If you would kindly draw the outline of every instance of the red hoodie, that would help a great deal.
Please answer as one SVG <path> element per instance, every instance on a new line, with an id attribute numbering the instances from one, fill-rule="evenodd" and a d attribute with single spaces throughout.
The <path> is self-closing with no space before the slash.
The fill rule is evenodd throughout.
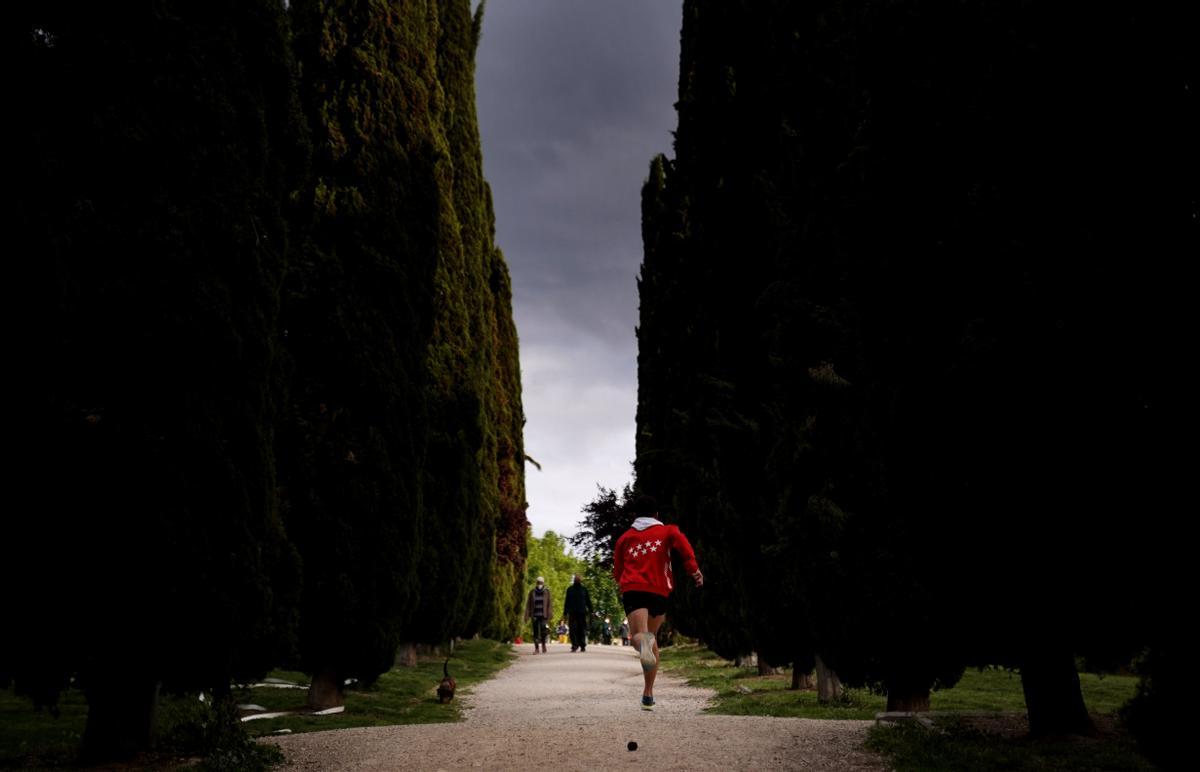
<path id="1" fill-rule="evenodd" d="M 673 587 L 670 554 L 672 549 L 680 555 L 689 574 L 694 574 L 699 568 L 691 545 L 677 526 L 664 524 L 649 518 L 641 518 L 618 539 L 614 549 L 614 576 L 622 593 L 633 591 L 647 592 L 668 597 Z"/>

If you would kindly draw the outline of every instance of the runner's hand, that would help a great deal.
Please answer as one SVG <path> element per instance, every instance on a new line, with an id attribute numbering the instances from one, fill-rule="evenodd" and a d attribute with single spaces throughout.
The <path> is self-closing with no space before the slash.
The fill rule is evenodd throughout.
<path id="1" fill-rule="evenodd" d="M 698 570 L 691 575 L 697 587 L 703 587 L 704 579 L 702 574 L 700 570 Z"/>

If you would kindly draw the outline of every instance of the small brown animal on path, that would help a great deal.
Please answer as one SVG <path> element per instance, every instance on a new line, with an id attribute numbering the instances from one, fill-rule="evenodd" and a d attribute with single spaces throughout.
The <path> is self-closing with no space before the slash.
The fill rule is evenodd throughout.
<path id="1" fill-rule="evenodd" d="M 447 659 L 443 667 L 444 676 L 437 688 L 438 702 L 444 704 L 453 699 L 456 687 L 455 679 L 452 678 L 448 672 L 448 663 L 449 659 Z"/>

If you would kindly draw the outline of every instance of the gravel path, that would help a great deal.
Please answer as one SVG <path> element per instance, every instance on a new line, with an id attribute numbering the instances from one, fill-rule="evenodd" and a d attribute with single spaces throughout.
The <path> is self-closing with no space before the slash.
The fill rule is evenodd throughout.
<path id="1" fill-rule="evenodd" d="M 652 713 L 640 710 L 641 671 L 632 647 L 592 645 L 585 653 L 571 653 L 567 645 L 550 643 L 548 654 L 533 656 L 529 644 L 516 647 L 520 655 L 514 664 L 468 694 L 458 696 L 467 708 L 465 723 L 413 725 L 351 729 L 269 738 L 283 749 L 293 770 L 462 770 L 531 770 L 541 766 L 557 771 L 626 769 L 683 770 L 887 770 L 881 758 L 860 749 L 871 722 L 711 715 L 701 713 L 711 694 L 660 674 L 655 688 L 657 707 Z M 636 752 L 626 750 L 630 740 L 639 743 Z"/>

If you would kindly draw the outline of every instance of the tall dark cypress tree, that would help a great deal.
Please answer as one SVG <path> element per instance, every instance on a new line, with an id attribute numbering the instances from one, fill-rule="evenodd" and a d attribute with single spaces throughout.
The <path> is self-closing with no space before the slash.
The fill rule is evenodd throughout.
<path id="1" fill-rule="evenodd" d="M 430 595 L 427 618 L 436 620 L 424 634 L 430 643 L 483 629 L 495 608 L 494 574 L 497 569 L 496 543 L 501 514 L 500 468 L 506 460 L 498 455 L 501 439 L 501 400 L 508 401 L 511 381 L 502 382 L 501 358 L 515 357 L 515 335 L 502 341 L 498 314 L 511 315 L 507 299 L 496 295 L 508 291 L 507 280 L 495 276 L 495 261 L 503 262 L 493 243 L 493 218 L 490 192 L 484 180 L 474 92 L 474 57 L 481 33 L 484 5 L 472 16 L 469 0 L 442 0 L 436 4 L 440 28 L 436 65 L 444 99 L 438 117 L 446 154 L 438 160 L 442 176 L 439 262 L 435 276 L 435 292 L 446 300 L 435 309 L 433 334 L 428 352 L 430 404 L 435 413 L 429 454 L 436 464 L 431 470 L 427 497 L 438 524 L 428 533 L 433 561 L 430 572 L 440 590 Z"/>
<path id="2" fill-rule="evenodd" d="M 1079 14 L 1063 9 L 999 8 L 983 2 L 944 9 L 911 2 L 876 11 L 864 41 L 860 80 L 872 96 L 864 127 L 853 214 L 845 226 L 866 350 L 878 389 L 869 411 L 876 435 L 900 439 L 885 454 L 886 483 L 910 538 L 970 580 L 948 587 L 948 607 L 970 611 L 960 619 L 969 656 L 1020 666 L 1034 733 L 1080 731 L 1089 726 L 1074 671 L 1074 656 L 1091 652 L 1127 657 L 1162 624 L 1153 602 L 1156 568 L 1136 558 L 1134 572 L 1118 570 L 1112 531 L 1137 521 L 1146 545 L 1167 546 L 1162 515 L 1172 504 L 1164 415 L 1189 425 L 1176 388 L 1187 380 L 1171 365 L 1182 319 L 1172 274 L 1179 256 L 1196 251 L 1196 231 L 1184 223 L 1196 189 L 1196 156 L 1187 139 L 1197 122 L 1183 30 L 1193 12 L 1106 7 Z M 1139 615 L 1127 624 L 1105 619 L 1111 605 L 1134 607 Z M 1094 577 L 1091 591 L 1079 591 L 1082 576 Z M 1155 360 L 1153 369 L 1117 364 Z M 1104 41 L 1122 41 L 1117 53 Z"/>
<path id="3" fill-rule="evenodd" d="M 430 7 L 401 8 L 388 3 L 305 1 L 292 3 L 297 56 L 302 68 L 302 97 L 314 143 L 312 182 L 302 202 L 309 219 L 300 223 L 309 235 L 304 259 L 290 276 L 285 318 L 292 369 L 287 430 L 279 446 L 285 486 L 285 521 L 305 560 L 299 665 L 314 675 L 309 704 L 324 707 L 342 703 L 341 686 L 347 676 L 369 682 L 392 666 L 395 649 L 414 620 L 421 588 L 420 574 L 426 510 L 423 495 L 429 415 L 424 394 L 423 351 L 432 329 L 434 274 L 438 258 L 438 182 L 436 164 L 445 147 L 436 122 L 441 96 L 436 70 L 437 21 Z"/>
<path id="4" fill-rule="evenodd" d="M 1193 27 L 1194 12 L 1108 7 L 1075 12 L 989 3 L 714 3 L 686 2 L 675 161 L 655 162 L 647 192 L 639 398 L 638 485 L 673 498 L 699 541 L 742 572 L 727 575 L 731 594 L 711 582 L 697 604 L 684 595 L 679 621 L 700 628 L 747 589 L 784 586 L 798 623 L 771 630 L 748 625 L 745 645 L 768 648 L 781 636 L 811 645 L 848 680 L 885 688 L 894 707 L 922 707 L 930 686 L 951 681 L 964 662 L 1020 666 L 1034 732 L 1081 731 L 1089 726 L 1072 663 L 1078 654 L 1123 658 L 1167 630 L 1152 588 L 1170 584 L 1160 565 L 1114 555 L 1113 530 L 1136 523 L 1141 556 L 1170 543 L 1167 516 L 1177 497 L 1169 424 L 1195 425 L 1180 388 L 1191 382 L 1175 363 L 1187 317 L 1178 290 L 1178 262 L 1196 250 L 1195 74 L 1181 30 Z M 1136 608 L 1137 624 L 1115 623 L 1101 608 L 1112 604 Z M 1083 576 L 1094 577 L 1096 592 L 1080 592 Z"/>
<path id="5" fill-rule="evenodd" d="M 273 440 L 278 303 L 289 244 L 282 209 L 304 155 L 282 8 L 268 1 L 112 6 L 46 3 L 20 12 L 23 136 L 21 227 L 24 264 L 31 268 L 28 344 L 41 364 L 23 366 L 36 397 L 29 403 L 34 432 L 24 481 L 37 504 L 5 538 L 10 633 L 0 649 L 0 668 L 38 701 L 51 701 L 72 675 L 90 703 L 83 752 L 89 759 L 127 755 L 148 743 L 158 688 L 227 691 L 231 679 L 258 676 L 277 661 L 290 633 L 295 564 L 275 510 Z"/>
<path id="6" fill-rule="evenodd" d="M 685 5 L 676 160 L 655 160 L 643 197 L 646 258 L 643 268 L 639 364 L 638 486 L 660 496 L 667 492 L 698 542 L 719 547 L 705 556 L 715 575 L 702 606 L 693 606 L 685 593 L 678 618 L 685 629 L 694 625 L 726 655 L 758 649 L 774 662 L 811 659 L 813 644 L 798 608 L 750 608 L 745 598 L 777 597 L 769 588 L 787 580 L 768 568 L 785 563 L 810 541 L 785 532 L 799 526 L 810 497 L 820 492 L 812 470 L 802 476 L 778 473 L 773 489 L 762 474 L 791 461 L 807 447 L 808 416 L 787 416 L 775 400 L 809 388 L 808 368 L 821 372 L 815 344 L 783 357 L 770 326 L 774 316 L 809 312 L 804 305 L 788 304 L 786 265 L 795 258 L 797 231 L 807 226 L 792 208 L 808 205 L 803 175 L 818 163 L 798 148 L 823 138 L 806 120 L 824 107 L 809 75 L 792 60 L 812 40 L 801 10 L 780 6 L 754 11 L 737 4 L 690 3 Z M 704 620 L 732 614 L 743 623 L 707 630 Z M 789 640 L 798 651 L 780 652 L 774 641 Z M 773 21 L 765 29 L 757 22 L 765 12 Z M 779 94 L 803 94 L 803 98 L 781 99 Z M 796 379 L 783 387 L 781 377 Z"/>
<path id="7" fill-rule="evenodd" d="M 516 636 L 522 623 L 525 597 L 524 579 L 526 555 L 527 503 L 525 499 L 523 427 L 525 422 L 521 398 L 521 385 L 517 333 L 511 310 L 511 283 L 503 256 L 497 248 L 493 253 L 492 270 L 489 286 L 494 298 L 492 358 L 493 367 L 491 405 L 496 442 L 494 451 L 496 460 L 499 513 L 495 542 L 495 565 L 492 576 L 487 618 L 482 632 L 489 637 L 505 641 Z"/>
<path id="8" fill-rule="evenodd" d="M 473 63 L 482 18 L 465 1 L 435 3 L 296 2 L 293 6 L 306 107 L 315 138 L 314 181 L 305 202 L 312 214 L 309 260 L 294 274 L 289 306 L 289 347 L 295 364 L 290 435 L 279 451 L 288 461 L 287 520 L 305 557 L 306 588 L 302 619 L 302 667 L 314 673 L 313 705 L 338 704 L 344 677 L 371 680 L 390 667 L 400 642 L 438 643 L 482 629 L 505 602 L 512 616 L 515 576 L 505 577 L 499 565 L 519 565 L 521 552 L 497 558 L 497 535 L 502 515 L 523 520 L 519 380 L 506 270 L 493 240 L 490 194 L 485 183 L 474 106 Z"/>

